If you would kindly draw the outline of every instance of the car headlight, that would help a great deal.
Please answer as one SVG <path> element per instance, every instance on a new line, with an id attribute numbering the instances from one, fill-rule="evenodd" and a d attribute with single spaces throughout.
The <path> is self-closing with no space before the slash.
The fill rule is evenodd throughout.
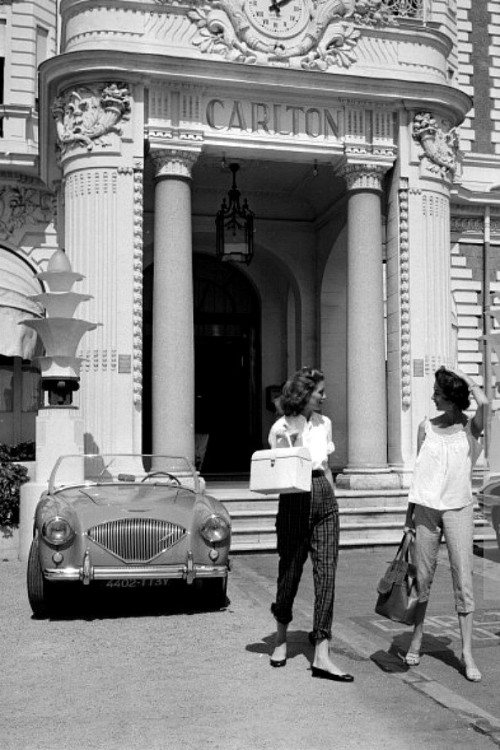
<path id="1" fill-rule="evenodd" d="M 204 521 L 200 528 L 200 533 L 205 540 L 210 543 L 217 543 L 225 541 L 230 536 L 230 526 L 226 519 L 220 516 L 213 515 Z"/>
<path id="2" fill-rule="evenodd" d="M 52 518 L 44 523 L 42 529 L 42 536 L 47 543 L 54 546 L 60 546 L 69 544 L 75 536 L 75 531 L 67 519 L 58 516 Z"/>

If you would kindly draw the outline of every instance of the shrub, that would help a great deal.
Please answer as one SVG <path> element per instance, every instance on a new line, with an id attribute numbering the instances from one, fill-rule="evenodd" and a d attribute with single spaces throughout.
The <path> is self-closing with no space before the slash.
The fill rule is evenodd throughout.
<path id="1" fill-rule="evenodd" d="M 35 441 L 25 441 L 12 446 L 0 443 L 0 462 L 9 461 L 35 461 Z"/>
<path id="2" fill-rule="evenodd" d="M 28 481 L 27 468 L 12 462 L 19 460 L 30 460 L 34 453 L 32 443 L 22 443 L 17 446 L 7 446 L 0 443 L 0 526 L 10 526 L 19 524 L 20 486 Z"/>

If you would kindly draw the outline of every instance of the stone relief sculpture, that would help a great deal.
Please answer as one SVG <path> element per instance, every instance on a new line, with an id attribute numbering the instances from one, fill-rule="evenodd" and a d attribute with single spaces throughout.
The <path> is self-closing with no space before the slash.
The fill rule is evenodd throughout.
<path id="1" fill-rule="evenodd" d="M 188 17 L 198 29 L 192 43 L 203 52 L 222 55 L 225 59 L 250 64 L 260 63 L 283 64 L 306 69 L 326 70 L 334 66 L 349 67 L 356 59 L 354 51 L 361 32 L 357 26 L 395 25 L 396 21 L 384 7 L 382 0 L 299 0 L 292 8 L 283 2 L 273 3 L 268 0 L 216 0 L 188 11 Z"/>
<path id="2" fill-rule="evenodd" d="M 56 123 L 57 134 L 61 156 L 69 150 L 77 146 L 85 147 L 89 151 L 93 149 L 95 142 L 104 145 L 103 136 L 112 133 L 121 134 L 122 130 L 121 123 L 127 119 L 131 109 L 129 91 L 126 85 L 119 83 L 109 83 L 101 86 L 87 87 L 81 87 L 71 90 L 56 98 L 52 106 L 52 113 Z"/>
<path id="3" fill-rule="evenodd" d="M 412 133 L 413 137 L 421 146 L 423 150 L 422 158 L 426 158 L 428 170 L 445 175 L 448 171 L 453 178 L 458 170 L 459 140 L 457 128 L 451 128 L 448 132 L 444 132 L 432 115 L 427 112 L 422 112 L 415 115 L 413 123 Z"/>
<path id="4" fill-rule="evenodd" d="M 46 224 L 53 220 L 55 210 L 53 194 L 34 188 L 4 185 L 0 189 L 0 239 L 7 240 L 11 238 L 14 233 L 28 224 Z"/>

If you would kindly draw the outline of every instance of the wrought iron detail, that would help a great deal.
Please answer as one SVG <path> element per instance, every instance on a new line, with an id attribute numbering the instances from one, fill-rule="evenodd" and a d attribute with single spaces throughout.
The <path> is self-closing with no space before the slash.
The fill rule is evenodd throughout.
<path id="1" fill-rule="evenodd" d="M 423 18 L 424 12 L 424 0 L 382 0 L 380 7 L 380 11 L 385 12 L 392 16 L 395 16 L 399 18 L 406 18 L 419 19 Z"/>
<path id="2" fill-rule="evenodd" d="M 86 534 L 91 540 L 127 563 L 142 562 L 150 561 L 171 547 L 186 535 L 186 528 L 162 520 L 146 518 L 127 518 L 100 524 L 90 528 Z"/>

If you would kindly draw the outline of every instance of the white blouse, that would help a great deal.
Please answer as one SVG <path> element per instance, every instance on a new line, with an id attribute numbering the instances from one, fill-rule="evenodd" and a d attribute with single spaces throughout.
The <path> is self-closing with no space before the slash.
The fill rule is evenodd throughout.
<path id="1" fill-rule="evenodd" d="M 272 426 L 268 438 L 271 448 L 279 448 L 295 446 L 302 446 L 308 448 L 312 461 L 312 469 L 323 469 L 326 473 L 329 469 L 328 457 L 335 449 L 332 437 L 332 424 L 330 418 L 313 411 L 308 421 L 304 415 L 290 416 L 282 416 Z"/>
<path id="2" fill-rule="evenodd" d="M 433 429 L 430 419 L 425 419 L 425 438 L 416 460 L 413 477 L 409 493 L 409 502 L 439 510 L 457 509 L 468 505 L 473 502 L 471 475 L 473 467 L 483 448 L 472 434 L 469 421 L 461 430 L 450 434 L 438 433 Z"/>

